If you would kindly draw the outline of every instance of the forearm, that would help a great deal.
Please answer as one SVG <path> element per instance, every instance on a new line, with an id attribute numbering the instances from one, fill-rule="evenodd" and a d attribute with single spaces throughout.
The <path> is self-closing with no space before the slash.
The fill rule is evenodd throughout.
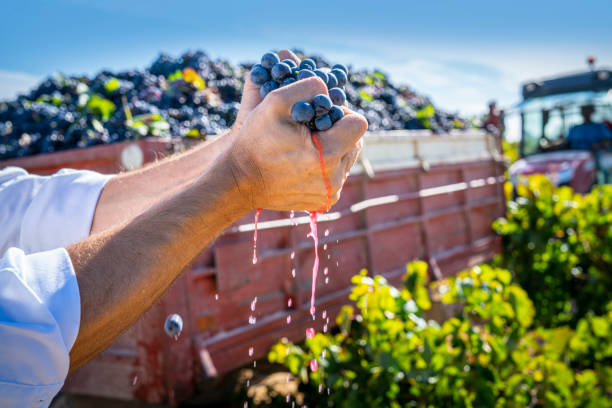
<path id="1" fill-rule="evenodd" d="M 149 165 L 142 169 L 118 175 L 107 182 L 101 194 L 97 205 L 92 223 L 91 235 L 110 229 L 115 226 L 121 225 L 147 210 L 157 203 L 179 192 L 188 186 L 201 176 L 213 161 L 231 145 L 232 136 L 231 132 L 195 147 L 184 153 L 173 156 Z"/>
<path id="2" fill-rule="evenodd" d="M 71 369 L 77 368 L 106 347 L 134 322 L 156 301 L 205 246 L 234 221 L 250 210 L 237 187 L 235 173 L 227 154 L 223 154 L 195 184 L 182 192 L 156 205 L 120 229 L 116 228 L 92 237 L 67 249 L 73 263 L 80 288 L 82 314 L 79 335 L 71 353 Z"/>

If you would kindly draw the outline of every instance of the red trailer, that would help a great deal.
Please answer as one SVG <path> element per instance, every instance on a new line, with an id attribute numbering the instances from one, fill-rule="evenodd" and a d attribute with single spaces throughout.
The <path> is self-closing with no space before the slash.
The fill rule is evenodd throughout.
<path id="1" fill-rule="evenodd" d="M 194 394 L 201 379 L 218 376 L 266 355 L 270 346 L 283 336 L 296 341 L 303 339 L 306 327 L 313 326 L 320 332 L 327 321 L 320 316 L 325 311 L 331 326 L 341 305 L 347 302 L 351 277 L 365 267 L 373 274 L 383 274 L 392 282 L 398 283 L 408 261 L 421 258 L 429 262 L 434 279 L 450 275 L 464 268 L 490 259 L 499 249 L 499 241 L 491 229 L 491 222 L 504 213 L 503 182 L 504 164 L 493 137 L 482 132 L 455 133 L 439 136 L 426 132 L 399 131 L 367 134 L 361 160 L 352 170 L 339 202 L 319 220 L 320 253 L 321 262 L 317 285 L 317 321 L 308 315 L 314 253 L 306 214 L 296 214 L 292 224 L 289 213 L 262 211 L 258 227 L 258 264 L 252 265 L 253 214 L 248 215 L 226 230 L 173 285 L 161 300 L 111 346 L 67 379 L 64 392 L 124 400 L 175 404 Z M 168 141 L 143 140 L 135 142 L 70 151 L 0 162 L 0 166 L 17 165 L 36 173 L 47 174 L 62 167 L 85 168 L 109 172 L 151 161 L 172 150 Z M 184 319 L 183 333 L 176 341 L 165 335 L 163 327 L 166 316 L 179 313 Z M 256 296 L 256 311 L 252 314 L 250 304 Z"/>

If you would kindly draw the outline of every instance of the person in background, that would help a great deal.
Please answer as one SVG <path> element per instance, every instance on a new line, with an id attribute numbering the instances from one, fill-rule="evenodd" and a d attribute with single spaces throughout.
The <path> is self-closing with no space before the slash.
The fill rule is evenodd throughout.
<path id="1" fill-rule="evenodd" d="M 488 105 L 489 111 L 485 120 L 483 124 L 483 127 L 492 133 L 501 138 L 503 130 L 503 111 L 501 111 L 497 108 L 496 101 L 490 101 Z"/>
<path id="2" fill-rule="evenodd" d="M 581 112 L 583 119 L 583 124 L 573 126 L 570 130 L 567 139 L 570 149 L 581 150 L 589 150 L 594 151 L 601 148 L 602 144 L 612 140 L 612 135 L 607 126 L 601 123 L 593 122 L 591 118 L 595 110 L 593 105 L 589 104 L 581 106 Z"/>
<path id="3" fill-rule="evenodd" d="M 497 146 L 498 151 L 501 152 L 503 151 L 502 141 L 504 130 L 504 111 L 497 109 L 496 101 L 493 100 L 488 103 L 489 111 L 485 120 L 482 125 L 484 129 L 494 135 Z"/>
<path id="4" fill-rule="evenodd" d="M 600 153 L 605 144 L 612 141 L 612 134 L 606 124 L 593 122 L 591 118 L 595 110 L 593 104 L 588 104 L 581 107 L 581 112 L 583 119 L 583 124 L 573 126 L 570 130 L 567 138 L 567 142 L 570 149 L 581 150 L 588 150 L 593 152 L 595 159 L 597 170 L 597 178 L 600 183 L 608 183 L 610 179 L 609 170 L 602 165 L 601 157 Z"/>

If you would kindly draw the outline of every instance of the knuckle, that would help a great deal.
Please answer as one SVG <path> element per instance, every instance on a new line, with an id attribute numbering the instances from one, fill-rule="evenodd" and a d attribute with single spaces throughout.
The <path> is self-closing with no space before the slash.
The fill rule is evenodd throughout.
<path id="1" fill-rule="evenodd" d="M 275 107 L 277 107 L 283 104 L 284 104 L 284 99 L 281 93 L 279 90 L 275 90 L 271 92 L 266 96 L 265 100 L 267 100 L 269 104 Z"/>
<path id="2" fill-rule="evenodd" d="M 360 133 L 363 134 L 368 130 L 368 123 L 364 116 L 358 115 L 359 129 Z"/>
<path id="3" fill-rule="evenodd" d="M 327 87 L 326 85 L 320 77 L 316 76 L 307 79 L 308 83 L 309 89 L 317 94 L 327 94 Z"/>

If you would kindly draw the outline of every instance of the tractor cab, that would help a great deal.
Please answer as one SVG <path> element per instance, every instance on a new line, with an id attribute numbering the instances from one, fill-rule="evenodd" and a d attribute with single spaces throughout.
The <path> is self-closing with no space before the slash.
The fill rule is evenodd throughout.
<path id="1" fill-rule="evenodd" d="M 515 183 L 522 176 L 539 173 L 548 175 L 555 185 L 568 185 L 578 192 L 587 192 L 594 184 L 612 182 L 612 140 L 608 139 L 612 132 L 612 71 L 607 69 L 593 69 L 594 59 L 589 59 L 592 68 L 588 71 L 538 81 L 532 81 L 523 85 L 522 90 L 523 101 L 517 106 L 521 119 L 520 159 L 509 168 L 511 180 Z M 589 122 L 586 133 L 584 127 L 574 129 L 572 136 L 568 138 L 573 127 L 584 124 L 585 120 Z"/>

